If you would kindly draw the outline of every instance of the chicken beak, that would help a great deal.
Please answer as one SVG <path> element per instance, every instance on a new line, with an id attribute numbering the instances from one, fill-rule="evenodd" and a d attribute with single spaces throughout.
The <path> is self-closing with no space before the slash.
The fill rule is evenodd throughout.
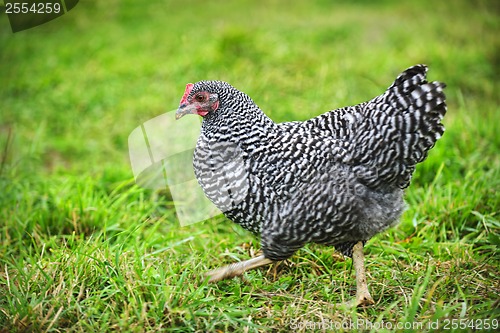
<path id="1" fill-rule="evenodd" d="M 178 120 L 187 114 L 196 114 L 196 108 L 191 105 L 187 104 L 189 103 L 183 103 L 185 104 L 181 104 L 176 112 L 175 116 L 176 120 Z"/>

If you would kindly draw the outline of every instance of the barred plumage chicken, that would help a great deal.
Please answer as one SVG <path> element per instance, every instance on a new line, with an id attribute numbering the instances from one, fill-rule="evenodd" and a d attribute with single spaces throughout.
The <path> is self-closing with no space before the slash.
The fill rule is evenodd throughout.
<path id="1" fill-rule="evenodd" d="M 202 81 L 195 84 L 188 84 L 176 115 L 177 119 L 186 114 L 197 114 L 203 117 L 201 131 L 195 151 L 193 163 L 196 177 L 207 197 L 231 220 L 261 237 L 262 256 L 209 272 L 212 282 L 242 274 L 246 270 L 289 258 L 294 252 L 310 242 L 333 246 L 344 254 L 353 258 L 357 283 L 356 305 L 374 303 L 366 284 L 363 253 L 363 244 L 376 234 L 396 224 L 404 210 L 403 191 L 408 186 L 416 164 L 422 162 L 444 131 L 441 121 L 446 111 L 444 83 L 426 81 L 427 66 L 416 65 L 401 73 L 385 93 L 367 102 L 331 111 L 304 122 L 274 123 L 247 95 L 223 81 Z"/>

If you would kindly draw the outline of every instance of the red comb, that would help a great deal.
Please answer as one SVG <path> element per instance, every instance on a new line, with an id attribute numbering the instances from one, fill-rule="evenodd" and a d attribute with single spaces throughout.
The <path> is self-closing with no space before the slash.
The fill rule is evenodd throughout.
<path id="1" fill-rule="evenodd" d="M 186 103 L 187 102 L 187 98 L 192 90 L 194 86 L 194 84 L 192 83 L 187 83 L 185 91 L 180 102 L 181 105 Z"/>

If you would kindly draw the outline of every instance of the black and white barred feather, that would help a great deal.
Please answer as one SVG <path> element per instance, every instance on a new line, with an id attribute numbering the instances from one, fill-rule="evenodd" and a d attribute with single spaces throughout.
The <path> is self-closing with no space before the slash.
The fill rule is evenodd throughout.
<path id="1" fill-rule="evenodd" d="M 384 94 L 364 103 L 331 111 L 304 122 L 275 123 L 263 113 L 250 97 L 223 81 L 202 81 L 194 84 L 191 95 L 201 91 L 217 94 L 220 102 L 219 108 L 204 117 L 193 161 L 195 174 L 206 195 L 230 219 L 260 236 L 265 256 L 272 260 L 286 259 L 308 242 L 332 245 L 345 254 L 350 255 L 354 244 L 368 239 L 395 224 L 404 210 L 403 189 L 408 186 L 416 164 L 422 162 L 444 131 L 441 121 L 446 111 L 444 83 L 426 81 L 426 65 L 416 65 L 402 73 Z"/>

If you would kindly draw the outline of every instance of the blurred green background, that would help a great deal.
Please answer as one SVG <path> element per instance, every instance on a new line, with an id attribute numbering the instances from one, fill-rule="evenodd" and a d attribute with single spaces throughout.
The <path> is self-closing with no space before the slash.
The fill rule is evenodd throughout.
<path id="1" fill-rule="evenodd" d="M 341 289 L 316 289 L 336 282 L 335 275 L 349 267 L 343 262 L 336 263 L 330 251 L 319 259 L 306 249 L 304 256 L 338 268 L 309 277 L 308 268 L 288 268 L 277 278 L 239 287 L 236 282 L 213 288 L 199 282 L 184 283 L 184 271 L 191 278 L 212 266 L 248 257 L 246 244 L 258 248 L 258 240 L 222 218 L 180 229 L 168 194 L 135 188 L 128 158 L 127 135 L 146 120 L 177 108 L 186 83 L 206 79 L 225 80 L 246 93 L 275 121 L 304 120 L 334 108 L 360 103 L 382 93 L 403 69 L 422 62 L 429 66 L 429 79 L 447 82 L 448 111 L 444 121 L 447 131 L 424 164 L 420 165 L 408 193 L 409 208 L 401 225 L 369 245 L 381 264 L 374 276 L 378 305 L 361 313 L 347 312 L 340 319 L 407 320 L 453 317 L 463 305 L 474 319 L 498 314 L 498 293 L 486 287 L 498 286 L 499 168 L 500 137 L 498 133 L 500 18 L 499 1 L 281 1 L 150 1 L 82 1 L 66 15 L 40 26 L 13 34 L 3 8 L 0 17 L 0 269 L 0 321 L 13 330 L 155 330 L 184 326 L 185 330 L 270 329 L 287 331 L 289 317 L 336 318 L 329 306 L 350 293 L 344 281 Z M 394 280 L 397 251 L 405 252 L 411 267 L 416 261 L 417 273 Z M 422 284 L 443 290 L 442 295 L 425 294 L 429 303 L 421 304 L 416 288 Z M 489 267 L 473 280 L 484 287 L 474 289 L 467 278 L 481 263 Z M 284 291 L 270 301 L 250 297 L 251 293 L 275 294 Z M 301 298 L 297 294 L 320 303 L 299 302 L 293 310 L 286 305 Z M 436 269 L 444 261 L 449 267 L 462 267 L 454 271 Z M 428 258 L 434 258 L 432 274 L 427 277 Z M 93 258 L 95 267 L 79 257 Z M 295 276 L 301 283 L 289 282 Z"/>

